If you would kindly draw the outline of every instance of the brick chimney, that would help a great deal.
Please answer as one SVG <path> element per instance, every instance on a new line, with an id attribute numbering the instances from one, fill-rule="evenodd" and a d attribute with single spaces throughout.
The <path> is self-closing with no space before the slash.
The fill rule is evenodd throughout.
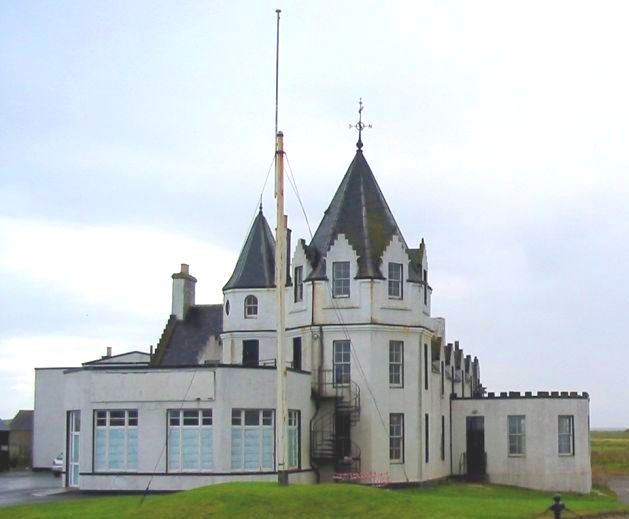
<path id="1" fill-rule="evenodd" d="M 181 271 L 172 275 L 173 282 L 172 299 L 172 310 L 171 314 L 176 316 L 177 320 L 183 320 L 189 307 L 195 304 L 195 285 L 197 280 L 189 274 L 189 266 L 186 264 L 181 264 Z"/>

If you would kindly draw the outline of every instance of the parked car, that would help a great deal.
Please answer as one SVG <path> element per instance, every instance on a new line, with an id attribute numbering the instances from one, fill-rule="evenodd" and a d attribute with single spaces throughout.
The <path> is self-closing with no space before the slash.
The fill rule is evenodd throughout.
<path id="1" fill-rule="evenodd" d="M 64 470 L 64 456 L 62 451 L 57 457 L 53 459 L 51 468 L 52 472 L 55 477 L 60 477 Z"/>

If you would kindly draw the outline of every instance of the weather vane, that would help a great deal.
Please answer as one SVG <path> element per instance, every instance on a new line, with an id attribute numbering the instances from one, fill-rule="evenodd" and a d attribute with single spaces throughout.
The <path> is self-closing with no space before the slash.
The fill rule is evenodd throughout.
<path id="1" fill-rule="evenodd" d="M 366 128 L 372 128 L 371 124 L 366 125 L 366 124 L 362 122 L 362 112 L 364 107 L 362 102 L 362 98 L 360 98 L 359 105 L 359 121 L 354 125 L 350 124 L 349 127 L 350 129 L 353 128 L 357 129 L 359 133 L 357 144 L 357 150 L 361 151 L 363 146 L 362 139 L 362 130 Z"/>

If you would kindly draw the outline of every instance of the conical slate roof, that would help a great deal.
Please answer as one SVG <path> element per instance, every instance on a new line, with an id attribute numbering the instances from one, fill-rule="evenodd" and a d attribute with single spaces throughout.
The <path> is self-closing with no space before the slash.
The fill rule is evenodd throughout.
<path id="1" fill-rule="evenodd" d="M 223 290 L 242 288 L 269 288 L 274 287 L 275 253 L 275 240 L 261 208 L 254 221 L 241 252 L 232 275 Z"/>
<path id="2" fill-rule="evenodd" d="M 403 241 L 408 251 L 401 232 L 370 168 L 361 150 L 358 150 L 331 202 L 308 248 L 308 255 L 314 269 L 308 279 L 326 279 L 326 269 L 324 257 L 339 234 L 343 233 L 358 255 L 358 271 L 357 278 L 375 278 L 384 279 L 380 264 L 383 253 L 395 233 Z"/>

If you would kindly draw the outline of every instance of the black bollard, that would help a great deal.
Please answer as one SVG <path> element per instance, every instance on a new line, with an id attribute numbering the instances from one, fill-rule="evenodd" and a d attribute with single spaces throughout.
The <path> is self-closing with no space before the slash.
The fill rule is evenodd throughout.
<path id="1" fill-rule="evenodd" d="M 561 519 L 561 512 L 565 510 L 565 506 L 562 502 L 561 504 L 561 498 L 559 494 L 558 494 L 554 496 L 553 501 L 554 499 L 554 503 L 553 505 L 549 507 L 549 510 L 553 511 L 555 519 Z"/>

